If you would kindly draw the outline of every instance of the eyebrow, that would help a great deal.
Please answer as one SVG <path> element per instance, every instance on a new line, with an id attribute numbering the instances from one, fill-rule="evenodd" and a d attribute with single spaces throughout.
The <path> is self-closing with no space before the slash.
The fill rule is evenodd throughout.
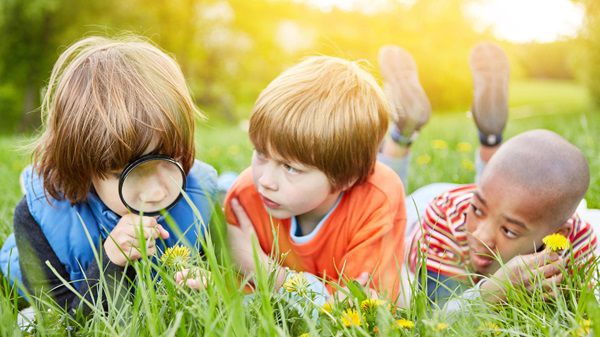
<path id="1" fill-rule="evenodd" d="M 478 200 L 479 201 L 485 206 L 487 206 L 487 203 L 486 202 L 476 190 L 474 193 L 475 196 Z"/>
<path id="2" fill-rule="evenodd" d="M 522 222 L 512 218 L 505 216 L 503 217 L 509 222 L 519 226 L 527 230 L 528 230 L 528 227 Z"/>
<path id="3" fill-rule="evenodd" d="M 508 217 L 503 215 L 503 216 L 507 222 L 509 222 L 521 227 L 527 230 L 529 230 L 529 228 L 522 222 L 513 218 Z M 476 191 L 475 190 L 474 194 L 477 199 L 485 206 L 487 206 L 486 202 L 480 194 Z"/>

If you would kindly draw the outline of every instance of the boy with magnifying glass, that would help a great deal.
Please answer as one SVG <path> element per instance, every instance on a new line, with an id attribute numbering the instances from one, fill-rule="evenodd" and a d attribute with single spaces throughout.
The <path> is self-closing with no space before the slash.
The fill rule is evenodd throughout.
<path id="1" fill-rule="evenodd" d="M 2 272 L 13 282 L 22 283 L 30 294 L 37 295 L 42 290 L 49 291 L 58 304 L 69 309 L 77 308 L 81 297 L 65 287 L 60 277 L 68 281 L 80 292 L 93 298 L 93 289 L 103 269 L 106 275 L 122 275 L 128 264 L 142 257 L 142 252 L 149 256 L 177 244 L 197 245 L 210 218 L 216 183 L 216 173 L 213 168 L 194 159 L 194 134 L 195 120 L 200 114 L 193 103 L 182 74 L 175 61 L 150 43 L 139 40 L 115 40 L 93 37 L 74 43 L 59 58 L 53 69 L 42 107 L 45 118 L 45 129 L 34 145 L 33 164 L 21 174 L 26 194 L 14 211 L 14 234 L 7 239 L 0 253 Z M 162 212 L 168 212 L 176 225 L 172 227 L 165 222 Z M 188 195 L 193 205 L 180 198 L 182 189 Z M 197 208 L 202 218 L 196 217 L 193 208 Z M 95 250 L 101 255 L 100 262 L 95 257 Z M 59 277 L 49 268 L 48 264 L 55 269 Z"/>

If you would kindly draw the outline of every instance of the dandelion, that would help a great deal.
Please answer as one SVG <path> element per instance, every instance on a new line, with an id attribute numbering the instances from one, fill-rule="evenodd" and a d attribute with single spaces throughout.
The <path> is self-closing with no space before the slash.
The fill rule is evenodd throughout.
<path id="1" fill-rule="evenodd" d="M 546 246 L 546 250 L 547 249 L 553 252 L 561 251 L 568 248 L 569 246 L 569 241 L 566 237 L 561 234 L 556 233 L 547 236 L 543 238 L 543 242 Z"/>
<path id="2" fill-rule="evenodd" d="M 227 148 L 228 155 L 235 156 L 239 154 L 240 152 L 240 150 L 238 146 L 236 145 L 232 145 Z"/>
<path id="3" fill-rule="evenodd" d="M 321 310 L 323 313 L 331 313 L 333 310 L 333 305 L 329 302 L 325 302 L 322 307 Z"/>
<path id="4" fill-rule="evenodd" d="M 299 294 L 305 294 L 308 288 L 309 284 L 306 278 L 304 276 L 302 271 L 298 273 L 294 273 L 288 277 L 283 285 L 283 287 L 286 291 L 291 293 L 295 292 Z"/>
<path id="5" fill-rule="evenodd" d="M 456 147 L 456 149 L 459 153 L 460 152 L 466 153 L 471 151 L 472 149 L 472 147 L 470 143 L 466 142 L 459 142 Z"/>
<path id="6" fill-rule="evenodd" d="M 580 325 L 576 332 L 575 331 L 576 336 L 588 336 L 590 333 L 590 328 L 591 324 L 590 320 L 586 319 L 584 319 L 580 322 L 579 326 Z"/>
<path id="7" fill-rule="evenodd" d="M 372 299 L 368 298 L 370 299 L 363 300 L 360 304 L 362 311 L 367 311 L 374 310 L 378 307 L 384 305 L 386 302 L 380 299 Z"/>
<path id="8" fill-rule="evenodd" d="M 304 333 L 298 336 L 299 337 L 310 337 L 310 335 L 307 331 L 307 333 Z"/>
<path id="9" fill-rule="evenodd" d="M 497 324 L 490 322 L 483 324 L 477 329 L 481 332 L 491 331 L 494 335 L 498 335 L 501 333 L 500 328 Z"/>
<path id="10" fill-rule="evenodd" d="M 406 319 L 399 319 L 395 321 L 397 322 L 396 323 L 399 328 L 407 329 L 411 329 L 415 326 L 414 322 Z"/>
<path id="11" fill-rule="evenodd" d="M 359 313 L 354 309 L 348 309 L 343 312 L 341 317 L 342 323 L 345 327 L 358 326 L 362 325 L 361 324 L 361 319 Z"/>
<path id="12" fill-rule="evenodd" d="M 184 267 L 190 258 L 191 252 L 189 248 L 184 246 L 177 245 L 172 247 L 167 248 L 163 255 L 162 255 L 160 259 L 163 264 L 167 266 L 171 266 L 180 269 Z"/>
<path id="13" fill-rule="evenodd" d="M 461 163 L 462 166 L 465 170 L 470 171 L 474 171 L 475 167 L 474 163 L 470 160 L 466 159 L 463 159 Z"/>
<path id="14" fill-rule="evenodd" d="M 431 158 L 429 155 L 425 154 L 424 154 L 417 157 L 417 164 L 421 166 L 427 165 L 427 164 L 431 162 Z"/>
<path id="15" fill-rule="evenodd" d="M 437 150 L 443 150 L 448 148 L 448 143 L 447 145 L 446 141 L 438 139 L 434 139 L 436 140 L 432 140 L 431 144 L 432 148 L 436 149 Z"/>
<path id="16" fill-rule="evenodd" d="M 442 331 L 447 329 L 448 328 L 448 324 L 446 323 L 440 323 L 436 324 L 436 325 L 434 329 L 436 331 Z"/>

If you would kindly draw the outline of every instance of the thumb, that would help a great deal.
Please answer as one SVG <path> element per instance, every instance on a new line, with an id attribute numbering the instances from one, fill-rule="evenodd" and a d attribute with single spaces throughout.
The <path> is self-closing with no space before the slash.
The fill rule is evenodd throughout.
<path id="1" fill-rule="evenodd" d="M 231 203 L 232 209 L 238 221 L 241 230 L 246 233 L 253 230 L 253 226 L 251 221 L 248 216 L 243 207 L 239 202 L 240 201 L 236 198 L 232 198 Z"/>
<path id="2" fill-rule="evenodd" d="M 159 225 L 156 226 L 156 228 L 159 233 L 160 237 L 164 240 L 168 239 L 170 236 L 169 232 L 165 230 L 163 226 L 159 224 Z"/>

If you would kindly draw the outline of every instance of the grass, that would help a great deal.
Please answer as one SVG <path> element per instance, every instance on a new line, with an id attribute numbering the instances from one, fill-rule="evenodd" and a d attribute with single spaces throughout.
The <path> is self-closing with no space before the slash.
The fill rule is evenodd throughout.
<path id="1" fill-rule="evenodd" d="M 366 336 L 374 334 L 375 325 L 380 335 L 459 336 L 570 336 L 586 335 L 588 330 L 600 331 L 600 308 L 593 294 L 597 287 L 590 279 L 599 271 L 594 263 L 587 270 L 569 274 L 554 300 L 542 301 L 540 293 L 529 293 L 518 288 L 510 289 L 508 305 L 493 306 L 480 302 L 471 303 L 472 309 L 449 316 L 427 302 L 424 292 L 415 289 L 410 307 L 394 311 L 381 307 L 368 312 L 358 308 L 363 300 L 360 289 L 354 289 L 355 296 L 348 301 L 336 304 L 329 314 L 312 304 L 311 294 L 272 293 L 273 279 L 267 269 L 259 273 L 254 296 L 248 296 L 241 290 L 247 280 L 240 280 L 232 268 L 219 231 L 225 225 L 217 215 L 213 224 L 213 235 L 206 243 L 204 260 L 194 255 L 185 266 L 199 266 L 212 274 L 206 291 L 197 292 L 177 287 L 172 278 L 175 267 L 147 259 L 135 264 L 139 276 L 130 300 L 124 301 L 118 296 L 124 285 L 107 293 L 115 295 L 103 298 L 112 310 L 105 314 L 97 303 L 93 308 L 94 318 L 87 320 L 72 317 L 50 303 L 40 303 L 36 308 L 39 317 L 33 333 L 40 336 L 139 336 L 185 336 L 190 335 L 223 336 L 298 336 L 304 333 L 312 335 Z M 518 82 L 511 85 L 511 117 L 505 134 L 506 138 L 528 129 L 545 128 L 556 131 L 582 149 L 590 164 L 592 179 L 586 198 L 590 207 L 600 208 L 600 144 L 597 140 L 600 129 L 600 111 L 591 108 L 584 90 L 576 84 L 561 82 Z M 473 181 L 473 164 L 477 141 L 475 126 L 465 112 L 436 113 L 413 146 L 409 191 L 432 182 L 468 183 Z M 219 171 L 242 171 L 250 162 L 251 148 L 244 130 L 238 126 L 216 125 L 206 122 L 199 128 L 197 136 L 198 158 L 213 165 Z M 18 180 L 19 173 L 29 160 L 29 155 L 16 146 L 29 140 L 19 136 L 0 136 L 0 183 L 4 190 L 0 197 L 0 243 L 12 230 L 12 211 L 21 196 Z M 17 312 L 9 288 L 0 286 L 0 336 L 19 336 L 23 334 L 16 324 Z M 395 321 L 401 318 L 414 323 L 413 328 L 398 328 Z M 353 309 L 361 322 L 360 326 L 345 323 L 352 322 Z"/>

